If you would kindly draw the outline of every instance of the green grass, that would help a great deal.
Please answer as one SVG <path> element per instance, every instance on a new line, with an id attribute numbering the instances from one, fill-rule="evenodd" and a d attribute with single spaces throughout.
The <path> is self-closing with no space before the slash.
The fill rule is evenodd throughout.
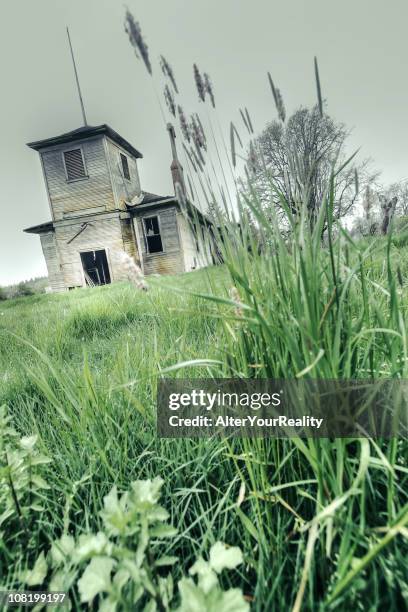
<path id="1" fill-rule="evenodd" d="M 165 553 L 179 556 L 181 562 L 172 570 L 175 580 L 218 540 L 242 547 L 245 564 L 234 574 L 224 578 L 225 585 L 240 585 L 255 610 L 286 609 L 301 602 L 304 609 L 365 607 L 401 610 L 408 593 L 406 532 L 408 477 L 406 441 L 318 440 L 159 440 L 155 435 L 155 389 L 160 371 L 181 362 L 203 359 L 218 359 L 223 365 L 199 365 L 171 373 L 176 376 L 293 377 L 306 370 L 312 377 L 406 376 L 405 314 L 407 305 L 406 289 L 397 285 L 396 265 L 407 277 L 407 254 L 394 245 L 387 257 L 387 243 L 379 240 L 353 245 L 339 241 L 334 245 L 333 258 L 308 235 L 301 248 L 289 250 L 282 241 L 275 241 L 274 257 L 254 257 L 245 244 L 224 266 L 175 277 L 155 278 L 147 294 L 125 284 L 53 295 L 33 296 L 0 304 L 0 404 L 6 404 L 19 434 L 38 433 L 40 451 L 53 459 L 44 472 L 51 489 L 44 491 L 44 511 L 34 522 L 29 538 L 10 535 L 5 524 L 0 555 L 4 585 L 17 587 L 19 573 L 60 535 L 69 521 L 69 532 L 76 535 L 100 529 L 102 500 L 114 484 L 125 491 L 132 480 L 163 477 L 163 502 L 178 533 L 168 544 Z M 236 313 L 237 304 L 218 303 L 213 296 L 227 298 L 230 286 L 235 286 L 245 310 Z M 245 482 L 245 499 L 238 508 L 236 501 Z M 337 283 L 338 305 L 334 290 L 333 272 Z M 192 293 L 208 295 L 207 299 L 196 297 Z M 318 350 L 325 352 L 316 363 Z"/>

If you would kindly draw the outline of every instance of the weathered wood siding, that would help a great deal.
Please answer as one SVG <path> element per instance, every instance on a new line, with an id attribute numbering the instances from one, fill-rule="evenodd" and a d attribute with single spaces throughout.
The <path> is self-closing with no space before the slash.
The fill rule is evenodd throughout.
<path id="1" fill-rule="evenodd" d="M 64 284 L 58 251 L 57 248 L 54 232 L 49 232 L 40 235 L 41 243 L 42 248 L 48 271 L 48 277 L 50 286 L 53 291 L 61 291 L 65 289 Z"/>
<path id="2" fill-rule="evenodd" d="M 49 232 L 41 235 L 42 246 L 48 269 L 51 289 L 57 291 L 86 285 L 80 254 L 84 252 L 102 249 L 106 251 L 110 274 L 112 282 L 128 279 L 128 271 L 121 257 L 123 250 L 137 262 L 141 264 L 145 274 L 175 274 L 208 265 L 212 261 L 202 244 L 198 253 L 195 240 L 188 222 L 176 206 L 168 207 L 163 206 L 140 212 L 132 219 L 129 213 L 118 211 L 85 217 L 89 225 L 83 230 L 84 218 L 66 219 L 55 223 L 55 232 Z M 149 254 L 146 248 L 143 219 L 152 216 L 158 216 L 164 252 Z M 139 242 L 134 234 L 138 231 Z M 138 245 L 139 243 L 142 261 L 139 254 Z"/>
<path id="3" fill-rule="evenodd" d="M 106 149 L 108 158 L 115 202 L 115 208 L 120 209 L 125 209 L 125 201 L 129 202 L 136 196 L 140 194 L 140 183 L 137 165 L 137 160 L 109 138 L 106 138 Z M 127 157 L 130 176 L 130 181 L 123 176 L 120 154 L 122 153 Z"/>
<path id="4" fill-rule="evenodd" d="M 116 209 L 115 200 L 111 180 L 110 170 L 106 153 L 105 137 L 98 137 L 63 145 L 52 147 L 41 152 L 41 157 L 53 215 L 55 221 L 70 217 Z M 63 151 L 74 149 L 80 147 L 82 148 L 85 164 L 85 169 L 88 177 L 74 181 L 68 181 L 66 176 L 63 158 Z"/>
<path id="5" fill-rule="evenodd" d="M 168 208 L 164 207 L 152 209 L 148 211 L 138 212 L 138 216 L 134 218 L 133 223 L 137 225 L 137 231 L 139 232 L 143 262 L 143 267 L 145 275 L 154 274 L 174 274 L 184 272 L 184 263 L 182 251 L 181 252 L 176 212 L 176 207 Z M 157 216 L 159 217 L 160 230 L 164 251 L 160 253 L 148 254 L 144 231 L 143 218 Z"/>
<path id="6" fill-rule="evenodd" d="M 55 225 L 55 237 L 61 265 L 61 273 L 65 288 L 84 286 L 85 282 L 80 253 L 94 250 L 105 249 L 109 266 L 111 281 L 126 280 L 129 275 L 120 258 L 120 253 L 125 250 L 122 229 L 122 225 L 119 213 L 110 213 L 88 218 L 89 226 L 77 236 L 73 241 L 68 243 L 81 229 L 82 220 L 66 220 Z"/>

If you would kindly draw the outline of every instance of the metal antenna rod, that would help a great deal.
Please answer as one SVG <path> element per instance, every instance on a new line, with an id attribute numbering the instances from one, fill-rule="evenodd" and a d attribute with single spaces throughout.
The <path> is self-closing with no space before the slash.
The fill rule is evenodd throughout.
<path id="1" fill-rule="evenodd" d="M 82 97 L 80 85 L 76 66 L 73 50 L 70 37 L 69 29 L 67 26 L 67 35 L 70 48 L 71 55 L 73 63 L 74 70 L 75 76 L 81 107 L 84 125 L 84 127 L 88 125 L 86 117 L 84 105 Z"/>

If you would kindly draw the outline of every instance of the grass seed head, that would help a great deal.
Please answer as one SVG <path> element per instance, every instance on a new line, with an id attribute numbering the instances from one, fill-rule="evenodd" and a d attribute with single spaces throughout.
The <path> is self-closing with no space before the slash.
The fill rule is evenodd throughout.
<path id="1" fill-rule="evenodd" d="M 178 112 L 180 124 L 180 126 L 182 134 L 186 141 L 190 143 L 191 139 L 190 128 L 182 107 L 178 104 Z"/>
<path id="2" fill-rule="evenodd" d="M 315 77 L 316 83 L 318 102 L 318 104 L 320 115 L 322 118 L 324 113 L 323 110 L 323 101 L 321 89 L 320 79 L 317 59 L 315 56 L 314 61 Z"/>
<path id="3" fill-rule="evenodd" d="M 168 85 L 165 85 L 164 92 L 164 96 L 166 103 L 167 106 L 171 114 L 175 117 L 176 115 L 176 108 L 174 98 L 172 93 Z"/>
<path id="4" fill-rule="evenodd" d="M 170 82 L 171 82 L 175 92 L 179 93 L 176 82 L 173 70 L 171 66 L 163 55 L 161 55 L 160 58 L 160 64 L 164 75 L 169 78 Z"/>
<path id="5" fill-rule="evenodd" d="M 193 143 L 195 147 L 196 154 L 201 163 L 200 165 L 205 165 L 205 160 L 202 151 L 203 149 L 206 150 L 206 146 L 204 146 L 199 129 L 197 123 L 192 116 L 191 127 L 191 134 Z"/>
<path id="6" fill-rule="evenodd" d="M 194 140 L 195 139 L 199 148 L 207 150 L 207 143 L 205 133 L 199 115 L 196 113 L 191 116 L 191 132 Z"/>
<path id="7" fill-rule="evenodd" d="M 152 67 L 150 61 L 148 50 L 148 47 L 143 38 L 141 30 L 140 25 L 134 18 L 128 9 L 125 15 L 125 30 L 128 35 L 131 44 L 134 50 L 137 57 L 139 58 L 141 57 L 144 63 L 149 74 L 152 75 Z"/>
<path id="8" fill-rule="evenodd" d="M 397 276 L 399 284 L 402 289 L 403 286 L 403 278 L 400 266 L 398 264 L 397 269 Z"/>
<path id="9" fill-rule="evenodd" d="M 205 95 L 206 91 L 204 82 L 198 67 L 196 63 L 193 66 L 194 73 L 194 77 L 198 94 L 199 98 L 202 102 L 205 102 Z"/>
<path id="10" fill-rule="evenodd" d="M 279 89 L 275 86 L 272 78 L 270 73 L 268 71 L 268 77 L 272 93 L 274 98 L 275 104 L 278 114 L 280 120 L 284 123 L 286 116 L 286 112 L 283 101 L 283 98 Z"/>
<path id="11" fill-rule="evenodd" d="M 125 251 L 115 251 L 114 256 L 118 261 L 125 269 L 129 280 L 138 290 L 148 291 L 148 286 L 145 280 L 145 278 L 141 269 L 135 262 L 133 258 L 128 255 Z"/>
<path id="12" fill-rule="evenodd" d="M 216 106 L 215 103 L 214 91 L 213 90 L 212 83 L 208 74 L 204 73 L 203 77 L 204 81 L 205 92 L 209 95 L 211 102 L 213 108 L 215 109 Z"/>

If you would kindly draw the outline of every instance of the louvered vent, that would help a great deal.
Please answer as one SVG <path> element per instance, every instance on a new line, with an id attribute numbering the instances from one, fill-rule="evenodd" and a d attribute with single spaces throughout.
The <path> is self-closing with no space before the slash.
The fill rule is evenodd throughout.
<path id="1" fill-rule="evenodd" d="M 65 151 L 64 156 L 66 171 L 68 180 L 74 180 L 82 178 L 86 176 L 83 158 L 81 149 L 75 149 L 73 150 Z"/>

